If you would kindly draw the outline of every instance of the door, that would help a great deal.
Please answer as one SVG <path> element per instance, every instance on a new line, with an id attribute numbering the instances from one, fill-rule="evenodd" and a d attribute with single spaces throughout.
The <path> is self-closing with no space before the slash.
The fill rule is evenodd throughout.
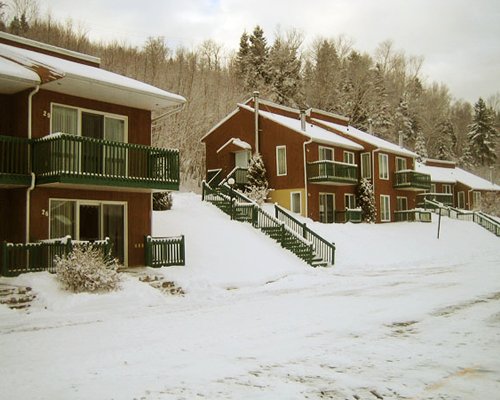
<path id="1" fill-rule="evenodd" d="M 247 151 L 241 151 L 235 153 L 235 167 L 242 168 L 248 168 L 250 157 L 250 153 Z"/>
<path id="2" fill-rule="evenodd" d="M 82 144 L 82 171 L 88 173 L 94 173 L 101 174 L 103 170 L 103 150 L 101 141 L 104 137 L 104 131 L 103 126 L 104 116 L 102 115 L 85 112 L 82 112 L 82 125 L 81 130 L 82 137 L 94 139 L 98 139 L 99 140 L 84 141 Z"/>
<path id="3" fill-rule="evenodd" d="M 91 204 L 81 203 L 79 206 L 79 240 L 88 241 L 95 241 L 100 239 L 100 228 L 101 224 L 100 217 L 100 206 L 97 204 Z"/>
<path id="4" fill-rule="evenodd" d="M 461 192 L 458 192 L 458 208 L 461 209 L 465 209 L 465 193 L 463 191 L 459 191 Z"/>
<path id="5" fill-rule="evenodd" d="M 333 223 L 334 221 L 335 203 L 335 199 L 334 194 L 328 193 L 320 193 L 319 198 L 319 214 L 320 222 L 327 223 Z"/>
<path id="6" fill-rule="evenodd" d="M 108 237 L 110 238 L 112 245 L 111 253 L 114 258 L 118 259 L 124 265 L 125 253 L 125 208 L 123 204 L 103 204 L 102 208 L 103 220 L 103 238 Z"/>
<path id="7" fill-rule="evenodd" d="M 320 146 L 318 150 L 319 161 L 333 161 L 334 159 L 334 151 L 332 148 L 322 147 Z M 334 175 L 333 170 L 333 164 L 329 163 L 320 163 L 319 166 L 319 176 L 322 177 L 326 177 L 330 175 L 332 176 Z"/>

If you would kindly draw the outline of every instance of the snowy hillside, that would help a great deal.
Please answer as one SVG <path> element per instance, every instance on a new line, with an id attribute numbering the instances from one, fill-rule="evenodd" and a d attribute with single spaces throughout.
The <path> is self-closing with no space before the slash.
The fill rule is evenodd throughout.
<path id="1" fill-rule="evenodd" d="M 326 225 L 308 222 L 313 228 L 337 244 L 336 266 L 328 269 L 313 269 L 246 224 L 233 221 L 194 194 L 175 194 L 173 210 L 154 214 L 154 236 L 186 234 L 187 266 L 149 270 L 176 282 L 187 292 L 185 296 L 168 296 L 137 279 L 136 275 L 127 275 L 120 291 L 107 295 L 66 294 L 48 273 L 37 273 L 9 279 L 0 277 L 0 284 L 30 285 L 37 294 L 29 313 L 11 310 L 0 305 L 0 383 L 2 398 L 15 399 L 420 399 L 493 399 L 500 391 L 500 344 L 500 239 L 474 224 L 442 218 L 441 239 L 436 239 L 437 223 L 402 223 L 382 225 Z"/>

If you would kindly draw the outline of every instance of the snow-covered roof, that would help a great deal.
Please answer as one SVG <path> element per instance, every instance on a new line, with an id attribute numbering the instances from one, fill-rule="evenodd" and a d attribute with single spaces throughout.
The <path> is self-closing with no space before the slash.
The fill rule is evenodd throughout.
<path id="1" fill-rule="evenodd" d="M 158 110 L 182 104 L 186 102 L 185 98 L 179 95 L 168 92 L 148 84 L 114 73 L 95 67 L 32 51 L 0 43 L 0 59 L 2 59 L 0 74 L 7 74 L 13 78 L 21 74 L 19 67 L 24 68 L 27 72 L 37 72 L 43 88 L 51 91 L 78 96 L 141 109 Z M 14 72 L 11 68 L 5 67 L 4 59 L 15 63 L 19 66 Z M 1 85 L 0 91 L 4 90 Z M 33 86 L 37 84 L 33 82 Z"/>
<path id="2" fill-rule="evenodd" d="M 493 183 L 487 180 L 462 169 L 457 167 L 453 168 L 448 168 L 432 166 L 428 166 L 422 163 L 417 162 L 415 167 L 416 171 L 431 175 L 431 182 L 448 183 L 455 183 L 459 182 L 475 190 L 500 191 L 500 186 Z"/>
<path id="3" fill-rule="evenodd" d="M 217 150 L 217 154 L 218 153 L 223 150 L 226 146 L 232 145 L 243 150 L 251 150 L 252 148 L 250 144 L 238 138 L 231 138 L 223 145 Z"/>
<path id="4" fill-rule="evenodd" d="M 346 126 L 339 124 L 318 119 L 313 119 L 314 121 L 334 129 L 345 134 L 363 141 L 376 147 L 382 150 L 389 151 L 389 152 L 405 156 L 413 157 L 417 157 L 417 154 L 409 150 L 404 148 L 368 133 L 360 130 L 352 126 Z"/>
<path id="5" fill-rule="evenodd" d="M 297 119 L 265 111 L 259 109 L 259 115 L 265 118 L 273 121 L 307 137 L 311 138 L 314 142 L 336 146 L 338 146 L 354 150 L 363 150 L 363 146 L 341 136 L 315 125 L 306 122 L 306 129 L 304 132 L 301 128 L 301 122 L 299 117 Z M 254 108 L 243 104 L 238 104 L 239 107 L 254 112 Z"/>
<path id="6" fill-rule="evenodd" d="M 37 85 L 41 82 L 40 77 L 34 72 L 20 65 L 15 62 L 0 56 L 0 93 L 9 94 L 15 93 Z"/>

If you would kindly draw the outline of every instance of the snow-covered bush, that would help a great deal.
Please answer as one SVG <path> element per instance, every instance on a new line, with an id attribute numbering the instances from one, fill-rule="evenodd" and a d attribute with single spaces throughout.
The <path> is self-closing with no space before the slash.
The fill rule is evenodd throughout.
<path id="1" fill-rule="evenodd" d="M 362 217 L 364 222 L 372 223 L 376 222 L 377 212 L 375 202 L 375 198 L 372 184 L 368 179 L 364 178 L 361 181 L 357 191 L 357 203 L 362 210 Z"/>
<path id="2" fill-rule="evenodd" d="M 171 192 L 166 191 L 168 192 L 161 192 L 153 193 L 153 210 L 158 211 L 162 211 L 169 210 L 171 209 L 173 204 L 173 200 Z"/>
<path id="3" fill-rule="evenodd" d="M 266 177 L 267 173 L 262 157 L 259 153 L 255 153 L 252 157 L 250 161 L 248 169 L 247 176 L 248 181 L 246 185 L 245 193 L 249 198 L 253 200 L 260 205 L 265 202 L 267 198 L 270 191 L 268 186 L 268 182 Z"/>
<path id="4" fill-rule="evenodd" d="M 83 292 L 111 291 L 119 288 L 120 276 L 117 271 L 118 267 L 117 260 L 107 258 L 101 250 L 91 246 L 75 246 L 72 252 L 64 256 L 60 257 L 56 256 L 55 262 L 57 279 L 63 284 L 66 289 L 76 293 Z"/>

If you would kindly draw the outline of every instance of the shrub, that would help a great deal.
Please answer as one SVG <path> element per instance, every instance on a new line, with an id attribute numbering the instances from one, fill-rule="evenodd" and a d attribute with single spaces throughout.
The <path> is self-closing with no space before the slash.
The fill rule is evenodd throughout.
<path id="1" fill-rule="evenodd" d="M 168 192 L 161 192 L 153 193 L 153 210 L 158 211 L 162 211 L 169 210 L 171 209 L 173 204 L 173 200 L 171 192 L 166 191 Z"/>
<path id="2" fill-rule="evenodd" d="M 63 284 L 66 289 L 76 293 L 83 292 L 87 292 L 110 291 L 115 290 L 119 287 L 120 277 L 117 271 L 118 265 L 117 260 L 106 257 L 102 250 L 89 246 L 76 246 L 71 253 L 61 257 L 56 256 L 55 262 L 57 279 Z"/>

